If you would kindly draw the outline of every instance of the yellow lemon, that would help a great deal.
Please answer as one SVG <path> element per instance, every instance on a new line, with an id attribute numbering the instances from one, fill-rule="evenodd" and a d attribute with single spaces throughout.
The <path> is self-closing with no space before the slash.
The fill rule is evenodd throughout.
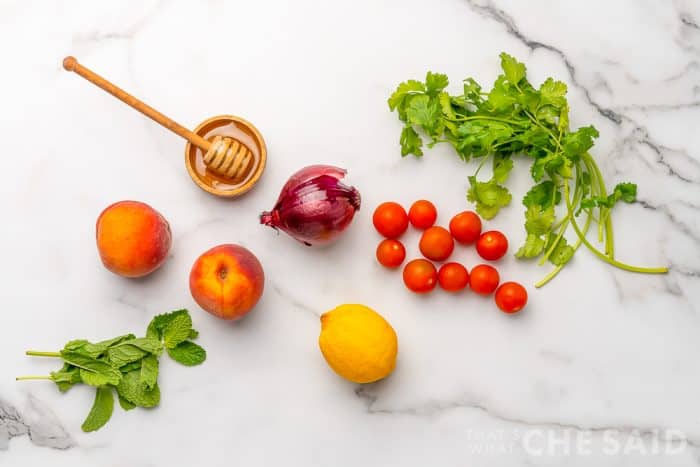
<path id="1" fill-rule="evenodd" d="M 319 338 L 319 345 L 322 353 L 329 366 L 339 375 L 353 382 L 360 383 L 370 383 L 381 379 L 389 375 L 395 367 L 398 346 L 396 333 L 390 324 L 380 315 L 369 307 L 357 304 L 343 304 L 323 314 L 321 318 L 321 332 Z"/>

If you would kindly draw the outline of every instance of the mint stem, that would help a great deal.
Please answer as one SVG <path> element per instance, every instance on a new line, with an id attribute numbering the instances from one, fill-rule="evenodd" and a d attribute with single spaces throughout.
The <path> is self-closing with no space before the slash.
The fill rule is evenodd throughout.
<path id="1" fill-rule="evenodd" d="M 51 380 L 51 377 L 47 375 L 38 375 L 40 376 L 34 375 L 30 375 L 28 376 L 24 376 L 16 377 L 16 381 L 29 380 Z"/>
<path id="2" fill-rule="evenodd" d="M 26 355 L 30 356 L 51 357 L 56 357 L 60 358 L 61 356 L 60 352 L 50 352 L 34 351 L 30 350 L 25 352 Z"/>

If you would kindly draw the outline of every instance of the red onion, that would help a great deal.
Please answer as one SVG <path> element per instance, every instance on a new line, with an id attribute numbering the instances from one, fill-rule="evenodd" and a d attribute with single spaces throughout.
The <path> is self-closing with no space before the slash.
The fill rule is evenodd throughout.
<path id="1" fill-rule="evenodd" d="M 360 207 L 360 193 L 353 187 L 348 186 L 338 181 L 345 176 L 346 170 L 337 167 L 325 165 L 312 165 L 304 168 L 293 174 L 284 186 L 272 211 L 263 212 L 260 217 L 261 224 L 282 230 L 297 240 L 309 246 L 329 243 L 333 241 L 348 227 L 355 213 Z"/>

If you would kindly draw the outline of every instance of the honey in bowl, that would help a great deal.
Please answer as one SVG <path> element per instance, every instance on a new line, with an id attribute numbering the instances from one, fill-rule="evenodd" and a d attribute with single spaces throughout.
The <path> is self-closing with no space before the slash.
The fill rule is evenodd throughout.
<path id="1" fill-rule="evenodd" d="M 246 162 L 245 167 L 238 171 L 236 177 L 231 178 L 219 175 L 207 167 L 204 161 L 206 152 L 191 143 L 187 144 L 185 150 L 186 165 L 190 175 L 200 188 L 217 196 L 232 197 L 238 196 L 248 191 L 258 181 L 264 170 L 266 161 L 266 149 L 264 141 L 256 128 L 250 123 L 238 117 L 230 115 L 223 115 L 210 118 L 199 125 L 194 131 L 198 135 L 211 142 L 217 136 L 230 138 L 244 146 L 250 151 L 252 157 Z"/>

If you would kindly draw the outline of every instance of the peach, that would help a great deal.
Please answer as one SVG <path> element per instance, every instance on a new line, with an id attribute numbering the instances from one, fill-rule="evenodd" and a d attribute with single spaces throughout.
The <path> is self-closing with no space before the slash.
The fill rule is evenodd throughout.
<path id="1" fill-rule="evenodd" d="M 257 303 L 263 292 L 264 286 L 264 270 L 255 255 L 245 248 L 235 244 L 224 244 L 215 247 L 205 252 L 195 261 L 190 274 L 190 291 L 196 302 L 206 311 L 220 318 L 228 320 L 236 320 L 241 318 L 249 312 Z"/>
<path id="2" fill-rule="evenodd" d="M 135 201 L 122 201 L 113 204 L 106 208 L 100 215 L 96 224 L 96 238 L 98 250 L 102 261 L 106 268 L 117 275 L 133 278 L 145 276 L 160 267 L 165 260 L 171 247 L 172 237 L 169 225 L 162 215 L 147 204 Z"/>

